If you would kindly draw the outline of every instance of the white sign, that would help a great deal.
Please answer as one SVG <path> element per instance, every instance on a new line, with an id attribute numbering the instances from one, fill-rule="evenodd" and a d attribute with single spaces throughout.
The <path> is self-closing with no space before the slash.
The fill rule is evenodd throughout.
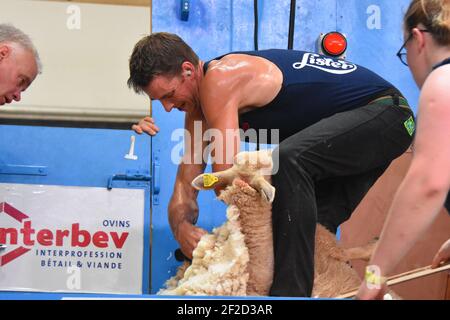
<path id="1" fill-rule="evenodd" d="M 51 186 L 16 184 L 0 184 L 0 242 L 5 248 L 0 251 L 0 290 L 17 291 L 28 291 L 142 294 L 142 282 L 144 243 L 144 190 L 124 189 L 114 189 L 109 191 L 103 188 Z"/>

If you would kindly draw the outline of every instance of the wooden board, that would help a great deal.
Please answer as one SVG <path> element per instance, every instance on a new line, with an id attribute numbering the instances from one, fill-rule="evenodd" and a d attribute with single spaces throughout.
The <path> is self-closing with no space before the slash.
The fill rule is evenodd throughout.
<path id="1" fill-rule="evenodd" d="M 405 282 L 424 277 L 441 272 L 450 270 L 450 264 L 447 264 L 440 267 L 431 270 L 431 266 L 428 266 L 409 271 L 389 277 L 387 283 L 388 286 L 391 287 L 394 285 Z M 336 298 L 347 298 L 354 297 L 357 293 L 359 288 L 355 288 L 348 293 L 344 293 Z"/>

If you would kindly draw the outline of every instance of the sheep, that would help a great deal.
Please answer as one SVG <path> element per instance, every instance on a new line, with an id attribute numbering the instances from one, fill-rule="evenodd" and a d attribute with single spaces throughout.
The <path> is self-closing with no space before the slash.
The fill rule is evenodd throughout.
<path id="1" fill-rule="evenodd" d="M 275 195 L 275 188 L 269 183 L 272 166 L 271 150 L 254 152 L 241 152 L 235 156 L 233 168 L 220 172 L 200 175 L 193 180 L 192 185 L 197 189 L 210 189 L 218 182 L 229 185 L 218 197 L 228 205 L 227 214 L 228 220 L 221 227 L 214 229 L 212 234 L 203 236 L 193 254 L 192 265 L 183 264 L 176 276 L 166 282 L 166 289 L 159 290 L 158 294 L 193 295 L 239 295 L 264 296 L 268 295 L 272 283 L 274 262 L 271 211 L 271 204 Z M 357 287 L 361 281 L 354 269 L 348 264 L 348 260 L 359 259 L 368 260 L 374 248 L 375 242 L 363 247 L 344 249 L 339 246 L 334 235 L 323 226 L 317 223 L 315 243 L 313 297 L 335 297 Z"/>

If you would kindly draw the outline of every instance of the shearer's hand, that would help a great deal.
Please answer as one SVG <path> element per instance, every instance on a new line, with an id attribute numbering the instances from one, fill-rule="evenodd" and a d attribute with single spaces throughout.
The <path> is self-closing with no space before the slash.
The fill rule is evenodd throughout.
<path id="1" fill-rule="evenodd" d="M 145 132 L 152 136 L 157 135 L 155 134 L 159 132 L 159 129 L 155 122 L 153 118 L 147 116 L 139 121 L 139 123 L 132 126 L 132 131 L 133 129 L 136 133 L 141 134 Z"/>
<path id="2" fill-rule="evenodd" d="M 436 268 L 440 266 L 440 264 L 450 260 L 450 239 L 443 244 L 433 259 L 432 265 L 431 266 L 432 268 Z"/>
<path id="3" fill-rule="evenodd" d="M 178 227 L 175 233 L 175 237 L 179 244 L 180 248 L 183 253 L 187 258 L 192 259 L 192 255 L 193 251 L 197 246 L 198 243 L 203 235 L 209 233 L 205 230 L 191 224 L 187 222 L 182 222 Z"/>

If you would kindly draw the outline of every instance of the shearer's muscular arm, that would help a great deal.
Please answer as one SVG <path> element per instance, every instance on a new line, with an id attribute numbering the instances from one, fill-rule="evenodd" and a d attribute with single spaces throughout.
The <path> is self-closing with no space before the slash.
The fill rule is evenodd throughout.
<path id="1" fill-rule="evenodd" d="M 283 77 L 281 71 L 275 64 L 263 58 L 244 54 L 229 54 L 217 61 L 212 61 L 202 84 L 201 93 L 202 109 L 209 128 L 215 128 L 223 139 L 211 144 L 213 164 L 213 171 L 216 172 L 225 170 L 232 166 L 233 157 L 239 152 L 240 137 L 237 131 L 239 127 L 238 118 L 239 113 L 251 110 L 266 105 L 275 98 L 281 88 Z M 223 185 L 218 184 L 215 190 L 217 194 L 222 189 Z M 235 130 L 237 134 L 230 132 Z"/>
<path id="2" fill-rule="evenodd" d="M 202 138 L 206 125 L 204 118 L 200 110 L 195 113 L 186 113 L 185 120 L 185 129 L 190 133 L 190 137 L 185 137 L 185 154 L 182 161 L 178 167 L 178 169 L 173 193 L 169 203 L 168 212 L 169 222 L 173 233 L 180 246 L 181 249 L 185 256 L 192 259 L 192 253 L 201 237 L 206 231 L 200 228 L 194 226 L 197 220 L 199 211 L 196 198 L 198 193 L 191 185 L 191 181 L 198 175 L 204 171 L 206 165 L 203 160 L 202 156 L 203 152 L 207 145 Z M 194 126 L 196 122 L 202 129 L 200 134 L 194 135 Z"/>
<path id="3" fill-rule="evenodd" d="M 214 82 L 210 80 L 203 89 L 208 90 L 208 94 L 202 96 L 202 109 L 196 114 L 186 114 L 185 123 L 185 127 L 191 134 L 190 144 L 185 145 L 185 154 L 183 163 L 179 165 L 173 194 L 169 204 L 169 221 L 174 235 L 179 244 L 182 251 L 187 258 L 192 258 L 192 253 L 199 241 L 201 237 L 206 231 L 193 225 L 197 220 L 199 212 L 198 204 L 196 200 L 198 193 L 191 185 L 192 180 L 204 171 L 206 165 L 202 157 L 205 149 L 208 145 L 208 141 L 203 141 L 203 135 L 206 128 L 212 128 L 223 135 L 223 139 L 213 134 L 213 140 L 220 149 L 212 150 L 213 164 L 213 172 L 224 170 L 231 167 L 233 158 L 239 147 L 239 136 L 237 136 L 237 145 L 226 153 L 225 149 L 231 147 L 225 140 L 225 132 L 227 128 L 238 128 L 237 106 L 229 99 L 221 100 L 226 96 L 229 89 L 219 88 Z M 194 125 L 195 121 L 201 121 L 202 132 L 199 136 L 194 135 Z M 221 152 L 229 158 L 227 160 L 213 158 Z M 217 194 L 222 188 L 219 181 L 215 190 Z M 218 106 L 223 106 L 222 111 L 217 110 Z M 208 120 L 206 116 L 202 110 L 207 110 Z M 231 101 L 227 103 L 221 103 L 221 101 Z"/>
<path id="4" fill-rule="evenodd" d="M 238 129 L 238 114 L 240 109 L 259 107 L 267 104 L 276 96 L 281 87 L 282 79 L 281 71 L 272 63 L 258 57 L 236 54 L 231 54 L 211 63 L 201 85 L 200 92 L 200 98 L 202 110 L 198 115 L 186 115 L 186 128 L 193 133 L 193 120 L 203 120 L 202 128 L 214 129 L 221 135 L 218 139 L 214 137 L 216 143 L 213 147 L 211 154 L 213 159 L 213 171 L 216 172 L 228 169 L 232 166 L 233 157 L 238 153 L 240 140 L 238 135 L 231 134 L 229 139 L 226 139 L 227 129 Z M 196 200 L 197 192 L 191 185 L 191 181 L 205 169 L 205 163 L 199 165 L 189 165 L 183 164 L 179 166 L 174 193 L 169 205 L 169 220 L 175 236 L 180 245 L 183 252 L 187 257 L 192 257 L 192 252 L 205 231 L 193 226 L 198 216 L 198 206 Z M 215 189 L 217 194 L 223 186 L 218 183 Z M 207 142 L 202 142 L 201 152 L 207 146 Z"/>
<path id="5" fill-rule="evenodd" d="M 240 96 L 241 92 L 238 87 L 240 81 L 234 77 L 232 72 L 218 68 L 214 68 L 209 71 L 202 85 L 202 93 L 201 97 L 203 113 L 211 133 L 210 137 L 211 141 L 210 146 L 212 166 L 213 172 L 223 171 L 229 168 L 233 165 L 233 158 L 239 151 L 239 146 L 240 142 L 239 133 L 238 113 L 240 102 Z M 219 181 L 214 188 L 217 195 L 224 186 Z M 214 81 L 209 80 L 214 78 Z"/>
<path id="6" fill-rule="evenodd" d="M 219 132 L 222 138 L 213 133 L 212 138 L 217 143 L 211 153 L 213 160 L 213 171 L 217 172 L 231 167 L 233 158 L 239 147 L 239 137 L 232 139 L 236 142 L 234 147 L 227 143 L 225 137 L 226 129 L 238 129 L 238 105 L 235 98 L 236 93 L 231 90 L 235 87 L 225 81 L 226 86 L 222 80 L 227 77 L 227 73 L 220 73 L 209 71 L 202 84 L 200 97 L 202 108 L 197 114 L 186 114 L 185 127 L 191 134 L 191 147 L 196 143 L 202 147 L 192 147 L 190 151 L 186 145 L 186 157 L 192 157 L 195 152 L 201 152 L 201 155 L 193 158 L 200 158 L 208 144 L 205 140 L 201 142 L 205 128 L 211 128 L 214 132 Z M 206 231 L 194 226 L 199 214 L 199 208 L 196 200 L 198 192 L 191 185 L 192 180 L 204 171 L 206 163 L 197 164 L 180 164 L 177 175 L 173 195 L 169 204 L 169 221 L 176 239 L 179 243 L 182 251 L 188 258 L 192 258 L 192 253 L 201 237 Z M 202 121 L 202 130 L 201 137 L 194 136 L 194 121 Z M 214 160 L 214 157 L 219 156 L 220 152 L 228 158 Z M 217 194 L 222 187 L 219 181 L 215 189 Z M 227 153 L 226 148 L 232 148 Z"/>

